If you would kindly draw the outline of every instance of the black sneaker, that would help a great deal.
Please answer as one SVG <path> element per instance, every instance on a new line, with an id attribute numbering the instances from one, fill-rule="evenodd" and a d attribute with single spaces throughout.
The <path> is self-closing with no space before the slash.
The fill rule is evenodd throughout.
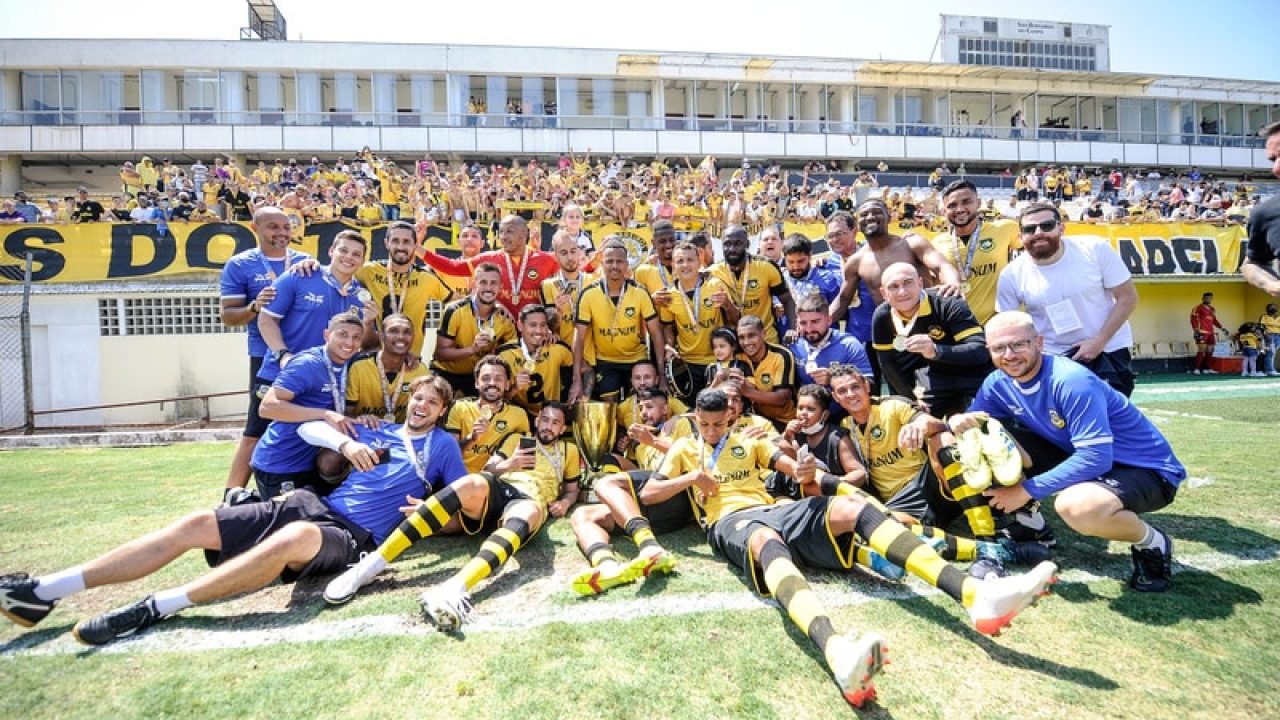
<path id="1" fill-rule="evenodd" d="M 80 643 L 88 645 L 104 645 L 116 639 L 127 637 L 142 631 L 163 619 L 154 608 L 152 595 L 140 601 L 79 622 L 73 629 L 73 635 Z"/>
<path id="2" fill-rule="evenodd" d="M 1056 536 L 1044 517 L 1038 510 L 1032 513 L 1020 511 L 1009 517 L 1009 523 L 998 531 L 1002 538 L 1015 542 L 1036 542 L 1047 548 L 1054 547 L 1056 543 Z"/>
<path id="3" fill-rule="evenodd" d="M 1170 588 L 1172 571 L 1171 563 L 1173 543 L 1165 532 L 1155 529 L 1164 539 L 1167 548 L 1163 551 L 1155 548 L 1145 549 L 1131 548 L 1133 568 L 1129 583 L 1132 588 L 1141 592 L 1164 592 Z"/>
<path id="4" fill-rule="evenodd" d="M 1020 566 L 1033 567 L 1041 563 L 1052 559 L 1052 553 L 1048 546 L 1040 542 L 1033 541 L 1029 542 L 1017 542 L 1004 538 L 1000 538 L 999 543 L 1003 553 L 1007 555 L 1005 559 L 1008 563 Z"/>
<path id="5" fill-rule="evenodd" d="M 43 601 L 33 593 L 38 581 L 23 573 L 0 576 L 0 612 L 18 625 L 25 627 L 32 627 L 46 617 L 55 606 L 55 601 Z"/>

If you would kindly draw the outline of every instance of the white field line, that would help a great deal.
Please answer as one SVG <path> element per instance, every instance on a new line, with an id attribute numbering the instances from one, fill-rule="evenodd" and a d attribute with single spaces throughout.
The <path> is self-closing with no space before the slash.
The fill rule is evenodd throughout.
<path id="1" fill-rule="evenodd" d="M 295 625 L 254 630 L 166 629 L 164 624 L 137 637 L 92 650 L 75 642 L 69 633 L 46 642 L 25 641 L 21 634 L 0 648 L 0 658 L 77 654 L 87 652 L 122 654 L 145 652 L 192 652 L 252 648 L 285 643 L 307 643 L 379 636 L 434 636 L 435 630 L 415 616 L 396 614 L 329 621 L 309 621 Z M 583 601 L 531 614 L 525 602 L 504 612 L 495 601 L 487 613 L 482 590 L 472 619 L 465 627 L 465 633 L 520 632 L 555 623 L 588 624 L 715 612 L 745 612 L 778 607 L 774 601 L 763 599 L 745 590 L 737 592 L 673 593 L 637 600 L 613 601 Z M 861 581 L 856 589 L 837 576 L 832 581 L 815 581 L 815 590 L 827 607 L 848 607 L 875 601 L 898 600 L 941 592 L 913 578 L 906 583 L 895 584 Z M 1176 566 L 1209 572 L 1273 563 L 1280 558 L 1280 545 L 1246 552 L 1243 556 L 1214 552 L 1174 558 Z M 1066 570 L 1059 575 L 1062 583 L 1089 583 L 1122 577 L 1128 570 L 1128 564 L 1113 563 L 1114 574 L 1105 576 L 1082 570 Z M 545 596 L 567 591 L 569 576 L 554 576 L 533 581 L 544 586 L 537 594 Z M 957 610 L 957 622 L 964 616 Z"/>
<path id="2" fill-rule="evenodd" d="M 1211 393 L 1221 391 L 1258 390 L 1273 390 L 1280 387 L 1280 381 L 1268 379 L 1266 380 L 1256 379 L 1252 382 L 1222 384 L 1217 382 L 1187 386 L 1170 387 L 1144 386 L 1135 387 L 1134 394 L 1139 396 L 1152 395 L 1167 395 L 1197 393 Z"/>
<path id="3" fill-rule="evenodd" d="M 1169 410 L 1148 408 L 1138 405 L 1138 409 L 1149 416 L 1155 416 L 1150 418 L 1157 423 L 1167 423 L 1171 418 L 1178 417 L 1204 420 L 1219 421 L 1224 419 L 1218 416 L 1212 416 L 1190 413 Z"/>

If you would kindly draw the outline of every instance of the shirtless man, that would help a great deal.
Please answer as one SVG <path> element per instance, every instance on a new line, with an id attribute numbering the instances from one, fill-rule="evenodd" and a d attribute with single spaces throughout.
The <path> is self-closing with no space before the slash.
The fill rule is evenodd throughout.
<path id="1" fill-rule="evenodd" d="M 944 297 L 960 297 L 959 275 L 954 266 L 922 236 L 913 233 L 905 236 L 893 235 L 888 231 L 889 213 L 884 201 L 870 198 L 859 206 L 857 214 L 858 227 L 868 242 L 846 260 L 843 267 L 843 283 L 841 293 L 832 306 L 830 314 L 834 322 L 844 317 L 860 279 L 865 282 L 877 306 L 884 301 L 881 291 L 881 274 L 883 269 L 897 262 L 907 263 L 915 267 L 922 279 L 933 278 L 937 280 L 927 284 L 938 286 L 938 294 Z"/>

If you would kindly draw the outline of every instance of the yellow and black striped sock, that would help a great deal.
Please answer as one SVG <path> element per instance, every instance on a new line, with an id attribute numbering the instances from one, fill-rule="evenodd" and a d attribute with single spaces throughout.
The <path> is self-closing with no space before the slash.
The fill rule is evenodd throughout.
<path id="1" fill-rule="evenodd" d="M 773 538 L 764 543 L 757 558 L 763 573 L 766 586 L 786 611 L 791 619 L 814 643 L 825 655 L 828 641 L 835 633 L 829 616 L 806 580 L 795 565 L 789 550 L 780 540 Z"/>
<path id="2" fill-rule="evenodd" d="M 891 519 L 876 507 L 868 504 L 860 513 L 855 523 L 855 531 L 874 549 L 888 560 L 943 591 L 966 607 L 971 606 L 977 587 L 977 581 L 958 569 L 950 565 L 935 551 L 924 543 L 903 525 Z"/>
<path id="3" fill-rule="evenodd" d="M 970 487 L 965 483 L 963 472 L 955 449 L 951 446 L 944 446 L 938 450 L 938 459 L 943 471 L 943 481 L 947 495 L 953 498 L 960 505 L 975 538 L 990 541 L 995 539 L 995 524 L 988 501 L 981 491 Z"/>
<path id="4" fill-rule="evenodd" d="M 393 561 L 415 542 L 440 531 L 462 508 L 461 500 L 456 491 L 448 486 L 429 497 L 388 536 L 378 548 L 378 553 L 388 562 Z"/>
<path id="5" fill-rule="evenodd" d="M 598 567 L 605 562 L 610 562 L 617 563 L 618 559 L 611 545 L 605 542 L 596 542 L 582 551 L 593 568 Z"/>
<path id="6" fill-rule="evenodd" d="M 977 543 L 974 539 L 950 534 L 936 527 L 920 524 L 909 526 L 913 533 L 924 539 L 941 539 L 945 544 L 943 549 L 938 551 L 942 558 L 949 561 L 971 561 L 977 558 Z"/>
<path id="7" fill-rule="evenodd" d="M 659 547 L 654 534 L 648 521 L 643 516 L 637 516 L 628 521 L 625 526 L 625 531 L 628 535 L 636 544 L 642 553 L 648 549 Z"/>
<path id="8" fill-rule="evenodd" d="M 498 570 L 529 538 L 532 533 L 527 522 L 518 518 L 510 518 L 505 521 L 504 525 L 485 539 L 480 550 L 458 573 L 468 591 L 482 580 Z"/>

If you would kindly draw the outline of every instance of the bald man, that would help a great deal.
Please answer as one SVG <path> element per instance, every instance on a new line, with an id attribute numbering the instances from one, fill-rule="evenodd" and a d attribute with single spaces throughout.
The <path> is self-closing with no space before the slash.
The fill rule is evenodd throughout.
<path id="1" fill-rule="evenodd" d="M 958 297 L 943 297 L 937 289 L 925 289 L 918 271 L 912 263 L 900 262 L 887 266 L 881 274 L 881 292 L 885 300 L 876 308 L 872 324 L 872 346 L 880 361 L 881 371 L 893 394 L 921 401 L 932 416 L 942 418 L 965 410 L 985 377 L 994 369 L 986 349 L 983 331 L 966 302 Z"/>
<path id="2" fill-rule="evenodd" d="M 497 301 L 515 318 L 525 305 L 541 303 L 541 287 L 543 280 L 553 276 L 560 270 L 554 255 L 529 246 L 530 233 L 526 220 L 516 215 L 507 215 L 500 222 L 497 236 L 502 249 L 480 253 L 468 259 L 448 258 L 432 252 L 425 252 L 423 258 L 425 263 L 441 272 L 452 275 L 468 275 L 482 263 L 491 262 L 500 269 L 503 278 Z"/>

